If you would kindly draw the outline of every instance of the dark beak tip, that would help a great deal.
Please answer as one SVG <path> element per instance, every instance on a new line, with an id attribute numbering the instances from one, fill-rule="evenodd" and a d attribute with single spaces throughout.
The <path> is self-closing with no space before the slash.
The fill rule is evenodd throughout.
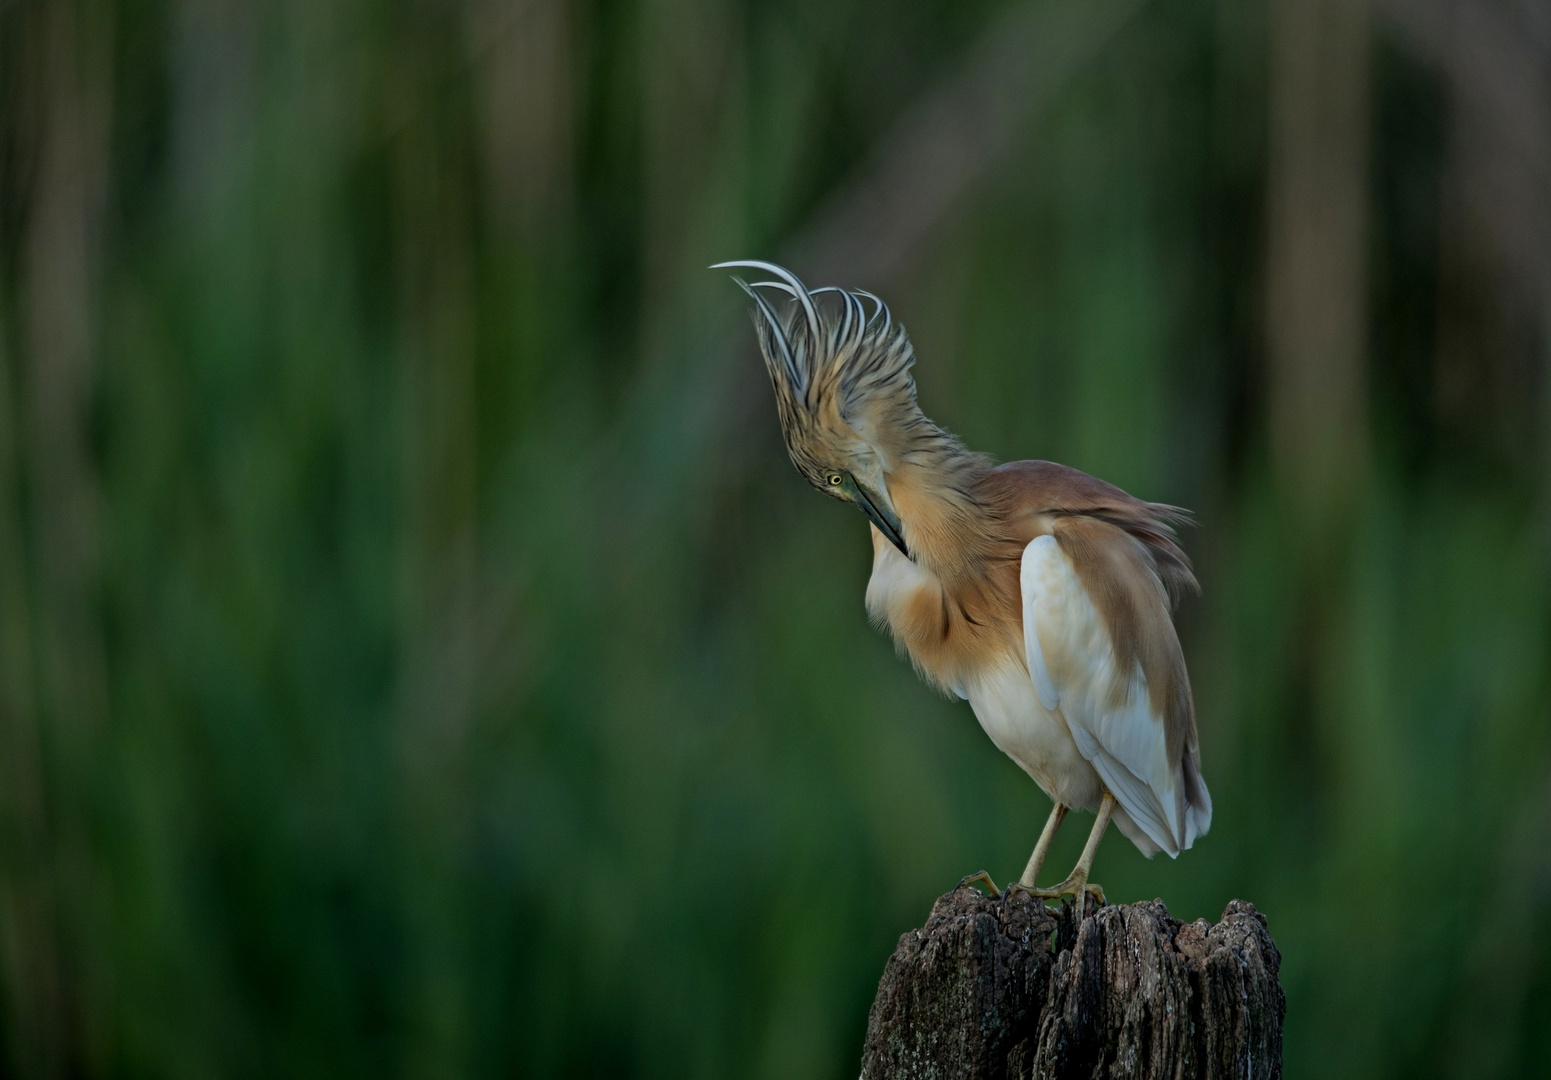
<path id="1" fill-rule="evenodd" d="M 907 559 L 912 558 L 903 537 L 900 525 L 887 514 L 881 510 L 865 487 L 855 484 L 855 490 L 858 497 L 857 504 L 864 514 L 873 524 Z"/>

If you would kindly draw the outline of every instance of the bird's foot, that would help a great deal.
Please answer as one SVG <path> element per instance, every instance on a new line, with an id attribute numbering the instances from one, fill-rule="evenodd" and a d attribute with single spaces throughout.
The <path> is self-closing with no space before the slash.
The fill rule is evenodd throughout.
<path id="1" fill-rule="evenodd" d="M 1009 894 L 1015 891 L 1040 899 L 1059 899 L 1065 896 L 1072 896 L 1075 901 L 1082 902 L 1085 915 L 1086 899 L 1090 896 L 1102 907 L 1106 902 L 1102 887 L 1095 883 L 1089 883 L 1086 879 L 1086 875 L 1075 874 L 1057 885 L 1049 888 L 1039 888 L 1025 885 L 1020 882 L 1011 883 L 1007 890 Z"/>
<path id="2" fill-rule="evenodd" d="M 986 886 L 994 899 L 1001 899 L 1004 894 L 997 887 L 990 875 L 985 870 L 972 875 L 968 875 L 961 879 L 955 889 L 968 887 L 980 883 Z"/>

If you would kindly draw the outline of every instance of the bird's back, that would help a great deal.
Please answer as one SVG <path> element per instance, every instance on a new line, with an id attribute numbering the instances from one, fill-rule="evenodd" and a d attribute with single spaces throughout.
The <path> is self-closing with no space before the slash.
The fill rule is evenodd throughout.
<path id="1" fill-rule="evenodd" d="M 1050 531 L 1059 519 L 1087 519 L 1112 525 L 1143 545 L 1161 583 L 1173 599 L 1198 588 L 1188 558 L 1173 537 L 1174 526 L 1191 523 L 1190 513 L 1170 505 L 1143 501 L 1108 483 L 1068 466 L 1041 460 L 1009 462 L 987 470 L 978 484 L 982 499 L 1009 534 L 1025 543 Z"/>

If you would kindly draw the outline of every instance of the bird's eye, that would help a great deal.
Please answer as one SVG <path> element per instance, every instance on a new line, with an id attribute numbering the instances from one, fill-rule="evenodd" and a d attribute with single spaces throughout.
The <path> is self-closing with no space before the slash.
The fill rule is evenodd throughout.
<path id="1" fill-rule="evenodd" d="M 832 486 L 839 486 L 842 482 L 842 476 L 838 473 L 830 473 L 827 477 L 828 483 Z"/>

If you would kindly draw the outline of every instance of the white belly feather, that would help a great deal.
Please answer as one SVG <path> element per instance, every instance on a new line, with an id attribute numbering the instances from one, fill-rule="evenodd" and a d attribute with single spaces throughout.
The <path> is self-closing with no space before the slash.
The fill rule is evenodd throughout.
<path id="1" fill-rule="evenodd" d="M 1080 809 L 1096 809 L 1103 792 L 1101 780 L 1091 764 L 1081 755 L 1064 718 L 1044 707 L 1038 700 L 1028 673 L 1020 658 L 1010 657 L 1001 664 L 984 670 L 966 687 L 968 700 L 979 722 L 994 744 L 1027 772 L 1047 795 L 1063 804 Z"/>

